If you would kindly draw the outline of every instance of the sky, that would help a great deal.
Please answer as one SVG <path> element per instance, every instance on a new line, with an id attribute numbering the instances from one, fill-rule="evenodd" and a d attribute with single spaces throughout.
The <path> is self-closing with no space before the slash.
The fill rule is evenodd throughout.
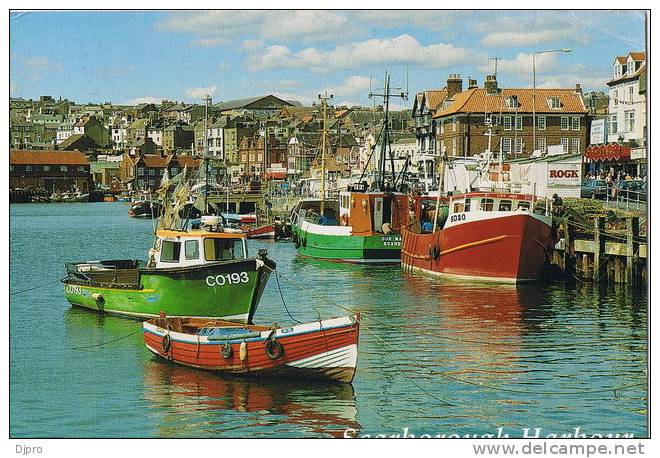
<path id="1" fill-rule="evenodd" d="M 202 104 L 205 93 L 213 96 L 213 102 L 270 94 L 311 105 L 324 90 L 333 95 L 334 104 L 373 105 L 367 94 L 382 87 L 385 70 L 390 72 L 392 84 L 410 92 L 410 99 L 393 101 L 394 108 L 412 107 L 415 92 L 444 87 L 449 74 L 460 74 L 466 87 L 468 78 L 477 79 L 480 87 L 497 59 L 497 77 L 500 87 L 532 87 L 532 53 L 566 47 L 572 52 L 536 54 L 536 87 L 574 87 L 577 82 L 586 90 L 606 90 L 615 56 L 645 49 L 645 14 L 639 11 L 421 11 L 327 10 L 267 11 L 249 10 L 217 11 L 46 11 L 10 12 L 10 96 L 37 99 L 41 94 L 82 102 L 111 102 L 116 104 L 159 103 L 163 99 Z"/>

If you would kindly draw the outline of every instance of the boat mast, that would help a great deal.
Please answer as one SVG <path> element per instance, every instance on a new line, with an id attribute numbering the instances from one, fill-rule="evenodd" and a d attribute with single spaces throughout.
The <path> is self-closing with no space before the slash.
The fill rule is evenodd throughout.
<path id="1" fill-rule="evenodd" d="M 385 82 L 383 94 L 373 93 L 369 93 L 369 98 L 378 97 L 382 97 L 384 102 L 384 112 L 385 116 L 384 121 L 383 128 L 381 132 L 381 148 L 376 181 L 377 190 L 381 191 L 385 190 L 385 182 L 386 152 L 389 151 L 392 175 L 392 184 L 395 185 L 395 169 L 394 158 L 391 152 L 390 144 L 389 121 L 389 99 L 392 97 L 399 97 L 403 100 L 407 100 L 408 96 L 407 92 L 402 92 L 398 94 L 392 94 L 390 91 L 390 75 L 386 70 L 385 75 Z M 392 88 L 398 90 L 402 88 Z"/>
<path id="2" fill-rule="evenodd" d="M 209 168 L 208 145 L 208 105 L 211 98 L 209 94 L 204 97 L 205 105 L 205 110 L 204 133 L 204 151 L 205 173 L 205 201 L 204 206 L 205 210 L 205 214 L 208 215 L 208 197 L 209 191 L 208 184 Z"/>
<path id="3" fill-rule="evenodd" d="M 320 214 L 324 216 L 325 198 L 325 163 L 326 141 L 327 130 L 326 126 L 327 112 L 327 101 L 333 98 L 332 94 L 328 95 L 326 90 L 323 96 L 319 94 L 318 97 L 321 101 L 321 103 L 323 110 L 322 137 L 321 162 L 321 189 Z"/>

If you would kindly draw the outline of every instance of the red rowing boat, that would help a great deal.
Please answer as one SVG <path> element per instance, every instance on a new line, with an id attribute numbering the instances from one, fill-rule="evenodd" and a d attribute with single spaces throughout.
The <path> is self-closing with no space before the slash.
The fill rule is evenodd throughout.
<path id="1" fill-rule="evenodd" d="M 143 323 L 143 335 L 145 344 L 149 350 L 160 357 L 181 365 L 218 372 L 234 374 L 248 374 L 266 376 L 281 375 L 305 378 L 318 378 L 350 383 L 354 377 L 357 361 L 357 349 L 359 330 L 359 315 L 354 315 L 301 324 L 286 328 L 246 325 L 223 321 L 209 321 L 201 319 L 159 317 Z"/>
<path id="2" fill-rule="evenodd" d="M 275 223 L 253 228 L 245 228 L 244 231 L 249 239 L 275 239 L 276 229 Z"/>

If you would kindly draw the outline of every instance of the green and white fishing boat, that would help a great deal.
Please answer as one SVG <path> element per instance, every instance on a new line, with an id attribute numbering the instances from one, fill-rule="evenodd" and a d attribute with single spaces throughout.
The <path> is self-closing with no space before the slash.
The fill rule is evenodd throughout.
<path id="1" fill-rule="evenodd" d="M 150 250 L 147 262 L 133 259 L 66 263 L 67 277 L 63 279 L 66 298 L 73 305 L 101 312 L 123 315 L 142 319 L 156 317 L 163 313 L 169 316 L 209 318 L 251 323 L 252 319 L 275 263 L 267 257 L 267 250 L 260 250 L 256 257 L 249 257 L 246 234 L 239 230 L 228 228 L 223 217 L 209 214 L 208 193 L 209 185 L 209 157 L 205 153 L 205 160 L 199 169 L 195 180 L 188 180 L 186 169 L 170 180 L 166 174 L 158 191 L 161 201 L 166 203 L 164 213 L 158 220 L 154 244 Z M 189 218 L 191 193 L 201 181 L 205 184 L 204 193 L 197 192 L 194 207 L 202 211 L 201 221 L 193 225 Z"/>
<path id="2" fill-rule="evenodd" d="M 408 201 L 407 194 L 401 192 L 403 184 L 396 175 L 393 155 L 390 147 L 389 124 L 389 97 L 406 97 L 405 94 L 390 94 L 389 75 L 386 74 L 384 93 L 369 95 L 383 97 L 385 104 L 385 117 L 380 135 L 380 151 L 376 178 L 371 190 L 367 190 L 367 186 L 361 177 L 357 184 L 344 191 L 340 192 L 337 199 L 327 199 L 325 187 L 325 147 L 326 143 L 325 112 L 328 97 L 322 98 L 324 113 L 321 158 L 321 190 L 319 199 L 304 199 L 293 209 L 291 217 L 294 243 L 300 255 L 310 257 L 342 262 L 387 264 L 400 262 L 401 244 L 401 229 L 408 223 Z M 386 174 L 386 155 L 388 151 L 391 165 L 391 173 Z M 377 149 L 375 144 L 370 155 Z"/>
<path id="3" fill-rule="evenodd" d="M 210 224 L 194 230 L 157 230 L 154 246 L 150 251 L 148 263 L 136 259 L 66 263 L 67 277 L 63 280 L 66 298 L 73 305 L 101 312 L 141 318 L 156 317 L 162 312 L 170 316 L 201 317 L 250 323 L 275 263 L 267 258 L 265 250 L 259 252 L 258 257 L 249 257 L 245 234 Z"/>

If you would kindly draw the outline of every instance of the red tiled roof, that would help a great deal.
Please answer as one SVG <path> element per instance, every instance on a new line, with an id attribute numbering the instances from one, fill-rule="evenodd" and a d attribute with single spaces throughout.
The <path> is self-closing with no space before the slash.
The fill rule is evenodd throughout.
<path id="1" fill-rule="evenodd" d="M 632 57 L 633 60 L 638 61 L 642 61 L 646 60 L 646 53 L 644 52 L 632 52 L 628 54 Z"/>
<path id="2" fill-rule="evenodd" d="M 185 167 L 192 168 L 196 167 L 200 165 L 202 161 L 202 159 L 187 155 L 181 155 L 183 156 L 178 156 L 177 159 L 181 167 Z"/>
<path id="3" fill-rule="evenodd" d="M 626 64 L 627 58 L 626 56 L 617 56 L 616 59 L 620 64 Z"/>
<path id="4" fill-rule="evenodd" d="M 622 77 L 615 78 L 607 82 L 606 84 L 611 86 L 612 85 L 617 83 L 617 82 L 636 78 L 640 76 L 646 69 L 646 63 L 645 63 L 640 66 L 640 67 L 634 74 L 630 75 L 628 74 L 620 76 Z"/>
<path id="5" fill-rule="evenodd" d="M 169 161 L 171 156 L 162 156 L 158 154 L 151 155 L 146 155 L 142 156 L 145 166 L 151 168 L 165 168 Z"/>
<path id="6" fill-rule="evenodd" d="M 433 118 L 437 118 L 458 113 L 480 113 L 489 112 L 493 113 L 504 112 L 533 113 L 533 89 L 503 89 L 498 95 L 487 95 L 485 88 L 474 88 L 454 95 L 454 101 L 446 108 L 437 112 Z M 572 89 L 536 89 L 536 95 L 535 112 L 540 113 L 587 113 L 581 96 Z M 506 107 L 506 99 L 513 95 L 517 96 L 519 105 L 518 109 Z M 561 109 L 551 109 L 547 99 L 559 97 Z"/>
<path id="7" fill-rule="evenodd" d="M 10 151 L 10 164 L 15 165 L 20 165 L 24 164 L 29 165 L 89 165 L 89 162 L 82 152 L 48 151 L 34 150 L 36 151 L 16 150 Z"/>
<path id="8" fill-rule="evenodd" d="M 439 90 L 431 90 L 425 91 L 426 103 L 430 110 L 437 110 L 440 104 L 444 101 L 447 96 L 447 89 L 441 89 Z"/>

